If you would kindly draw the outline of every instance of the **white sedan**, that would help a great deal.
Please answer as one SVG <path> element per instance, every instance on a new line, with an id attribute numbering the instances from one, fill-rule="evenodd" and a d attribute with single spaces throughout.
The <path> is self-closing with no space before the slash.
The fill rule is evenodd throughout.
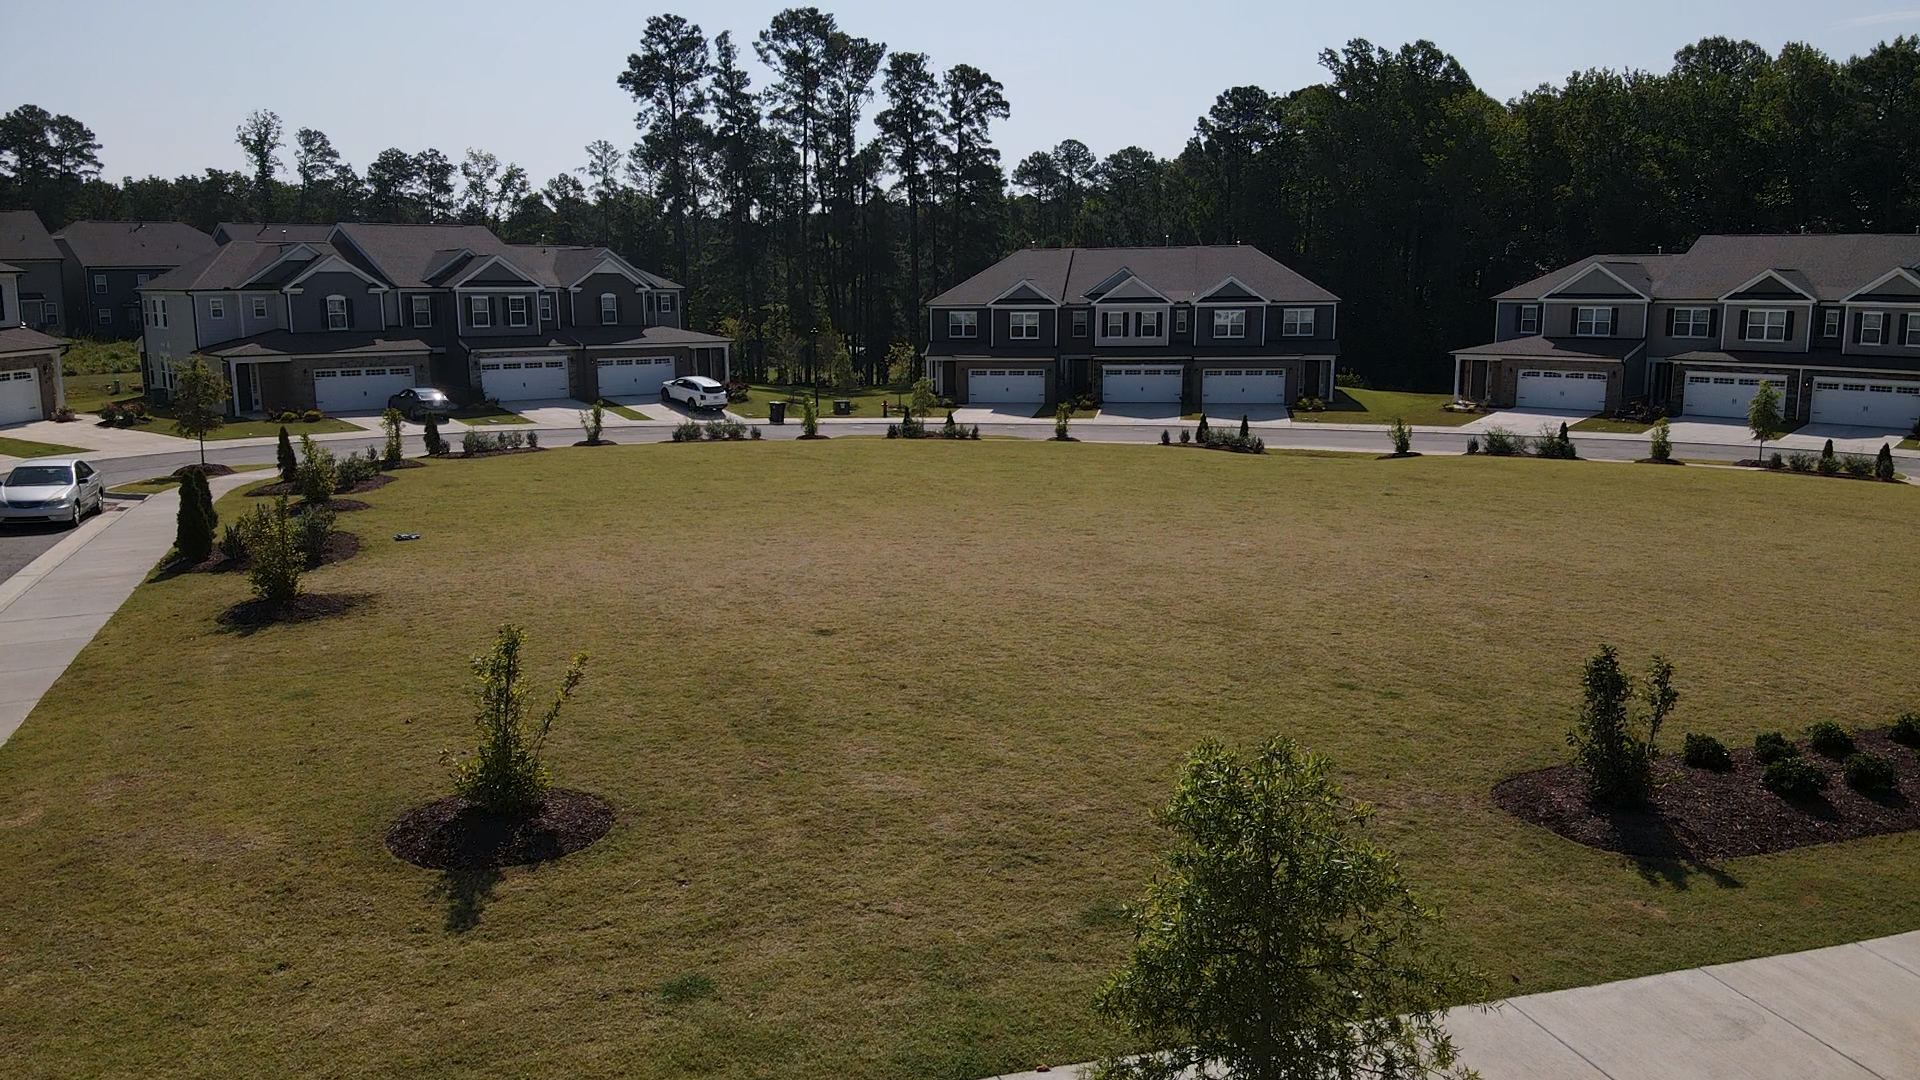
<path id="1" fill-rule="evenodd" d="M 691 409 L 724 409 L 729 400 L 723 384 L 705 376 L 688 376 L 674 379 L 663 385 L 661 391 L 662 402 L 670 404 L 679 403 Z"/>
<path id="2" fill-rule="evenodd" d="M 84 515 L 102 510 L 104 490 L 101 474 L 86 462 L 76 458 L 50 457 L 29 460 L 16 465 L 0 484 L 0 521 L 56 521 L 77 527 Z"/>

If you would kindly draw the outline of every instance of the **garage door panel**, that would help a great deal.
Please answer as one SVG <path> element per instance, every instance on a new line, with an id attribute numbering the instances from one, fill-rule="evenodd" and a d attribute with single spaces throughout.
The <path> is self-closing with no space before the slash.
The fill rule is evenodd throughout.
<path id="1" fill-rule="evenodd" d="M 330 369 L 315 369 L 314 374 L 315 406 L 323 412 L 338 414 L 343 413 L 383 412 L 391 395 L 415 385 L 413 368 L 409 366 Z"/>
<path id="2" fill-rule="evenodd" d="M 1183 369 L 1176 365 L 1146 363 L 1137 365 L 1108 365 L 1103 369 L 1102 400 L 1112 403 L 1177 403 L 1182 399 Z"/>
<path id="3" fill-rule="evenodd" d="M 675 360 L 670 357 L 638 358 L 610 358 L 597 360 L 599 394 L 603 397 L 639 397 L 658 396 L 663 385 L 675 376 Z"/>
<path id="4" fill-rule="evenodd" d="M 1683 405 L 1683 415 L 1742 419 L 1747 418 L 1753 397 L 1758 393 L 1760 381 L 1769 381 L 1783 396 L 1792 379 L 1784 373 L 1765 373 L 1747 374 L 1716 372 L 1689 372 L 1686 377 Z"/>
<path id="5" fill-rule="evenodd" d="M 1810 420 L 1822 424 L 1875 427 L 1893 431 L 1909 431 L 1920 421 L 1920 383 L 1855 377 L 1816 378 L 1811 401 Z"/>
<path id="6" fill-rule="evenodd" d="M 499 402 L 566 398 L 571 395 L 565 357 L 529 357 L 509 360 L 485 360 L 481 364 L 483 394 Z"/>
<path id="7" fill-rule="evenodd" d="M 968 402 L 976 404 L 998 403 L 1039 404 L 1046 400 L 1046 370 L 1041 368 L 1008 367 L 1010 368 L 974 369 L 968 372 Z"/>
<path id="8" fill-rule="evenodd" d="M 37 371 L 33 369 L 0 370 L 0 424 L 24 423 L 44 419 Z"/>
<path id="9" fill-rule="evenodd" d="M 1217 369 L 1204 372 L 1202 378 L 1202 402 L 1207 405 L 1260 404 L 1285 404 L 1287 400 L 1284 368 L 1255 367 L 1240 369 Z"/>
<path id="10" fill-rule="evenodd" d="M 1529 369 L 1520 371 L 1514 407 L 1592 412 L 1598 412 L 1605 408 L 1607 381 L 1606 374 L 1597 372 L 1563 371 Z"/>

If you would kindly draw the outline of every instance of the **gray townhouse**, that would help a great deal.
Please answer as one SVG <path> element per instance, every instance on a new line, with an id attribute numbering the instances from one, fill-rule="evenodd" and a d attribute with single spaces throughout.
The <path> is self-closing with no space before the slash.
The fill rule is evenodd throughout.
<path id="1" fill-rule="evenodd" d="M 412 385 L 435 385 L 462 401 L 653 398 L 668 379 L 697 373 L 725 381 L 730 364 L 728 339 L 687 329 L 682 286 L 634 267 L 606 247 L 508 245 L 483 226 L 346 224 L 333 225 L 324 240 L 268 240 L 231 238 L 209 254 L 141 286 L 148 385 L 161 400 L 171 392 L 178 366 L 196 353 L 219 367 L 233 389 L 231 411 L 237 415 L 315 408 L 331 413 L 379 412 L 390 395 Z"/>
<path id="2" fill-rule="evenodd" d="M 138 288 L 146 282 L 211 252 L 216 246 L 211 237 L 183 223 L 80 221 L 69 224 L 53 236 L 63 256 L 63 292 L 69 336 L 90 336 L 102 339 L 130 339 L 142 336 L 143 326 Z"/>
<path id="3" fill-rule="evenodd" d="M 63 257 L 60 249 L 33 210 L 0 211 L 0 261 L 15 268 L 18 273 L 16 323 L 43 333 L 58 335 L 63 333 Z"/>
<path id="4" fill-rule="evenodd" d="M 1050 408 L 1062 399 L 1094 394 L 1107 405 L 1139 403 L 1231 415 L 1239 405 L 1284 405 L 1305 397 L 1331 398 L 1338 355 L 1338 298 L 1254 247 L 1236 246 L 1023 249 L 929 301 L 926 365 L 939 393 L 963 404 L 1009 403 Z"/>
<path id="5" fill-rule="evenodd" d="M 65 404 L 61 357 L 65 341 L 45 334 L 22 321 L 22 290 L 28 272 L 22 267 L 0 260 L 0 426 L 50 419 Z"/>
<path id="6" fill-rule="evenodd" d="M 1636 397 L 1675 416 L 1744 418 L 1762 380 L 1780 389 L 1789 422 L 1869 426 L 1904 431 L 1920 420 L 1920 234 L 1808 235 L 1703 236 L 1683 254 L 1592 256 L 1495 296 L 1494 341 L 1455 352 L 1457 396 L 1493 406 L 1610 413 Z"/>

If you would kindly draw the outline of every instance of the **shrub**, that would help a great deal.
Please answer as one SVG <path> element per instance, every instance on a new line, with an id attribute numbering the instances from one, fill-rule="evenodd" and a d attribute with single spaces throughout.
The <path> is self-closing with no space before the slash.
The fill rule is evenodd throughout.
<path id="1" fill-rule="evenodd" d="M 308 409 L 302 415 L 302 420 L 306 423 L 316 423 L 324 419 L 324 415 L 319 409 Z"/>
<path id="2" fill-rule="evenodd" d="M 491 439 L 479 431 L 469 428 L 464 434 L 462 440 L 463 453 L 469 456 L 482 452 L 489 447 Z"/>
<path id="3" fill-rule="evenodd" d="M 381 463 L 383 468 L 391 469 L 399 464 L 403 456 L 402 426 L 403 416 L 398 410 L 389 408 L 382 413 L 382 425 L 385 435 Z"/>
<path id="4" fill-rule="evenodd" d="M 1071 437 L 1069 431 L 1071 409 L 1063 403 L 1056 411 L 1054 427 L 1054 439 L 1060 441 L 1068 441 Z"/>
<path id="5" fill-rule="evenodd" d="M 973 441 L 978 441 L 981 437 L 980 427 L 976 424 L 971 426 L 968 433 L 968 438 Z"/>
<path id="6" fill-rule="evenodd" d="M 604 402 L 596 400 L 589 409 L 580 413 L 581 425 L 589 445 L 598 445 L 601 440 L 604 426 Z"/>
<path id="7" fill-rule="evenodd" d="M 209 558 L 213 549 L 216 521 L 210 514 L 211 498 L 205 475 L 196 468 L 187 470 L 183 473 L 179 489 L 179 506 L 176 518 L 176 536 L 175 547 L 181 561 L 189 565 L 199 565 Z"/>
<path id="8" fill-rule="evenodd" d="M 1633 692 L 1633 680 L 1621 670 L 1615 649 L 1604 644 L 1587 662 L 1582 676 L 1583 702 L 1575 726 L 1566 737 L 1574 752 L 1575 763 L 1587 776 L 1589 794 L 1596 801 L 1616 805 L 1636 805 L 1645 801 L 1652 791 L 1652 744 L 1636 736 L 1629 721 L 1627 706 Z"/>
<path id="9" fill-rule="evenodd" d="M 720 420 L 712 421 L 704 425 L 703 434 L 708 441 L 737 441 L 746 439 L 748 426 L 741 421 L 731 418 L 725 418 Z"/>
<path id="10" fill-rule="evenodd" d="M 1787 459 L 1788 468 L 1792 471 L 1798 473 L 1811 473 L 1817 468 L 1817 460 L 1814 455 L 1803 452 L 1796 452 L 1789 455 Z"/>
<path id="11" fill-rule="evenodd" d="M 1163 429 L 1160 438 L 1160 443 L 1164 446 L 1171 445 L 1171 434 L 1169 430 Z"/>
<path id="12" fill-rule="evenodd" d="M 924 416 L 938 406 L 939 400 L 930 379 L 923 376 L 914 382 L 909 399 L 909 407 L 912 412 Z"/>
<path id="13" fill-rule="evenodd" d="M 674 428 L 671 436 L 672 442 L 694 442 L 699 441 L 702 435 L 701 425 L 696 421 L 690 420 L 684 420 Z"/>
<path id="14" fill-rule="evenodd" d="M 291 410 L 284 410 L 278 414 L 277 419 L 280 424 L 289 424 L 298 422 L 299 418 L 298 414 Z"/>
<path id="15" fill-rule="evenodd" d="M 1687 766 L 1717 772 L 1726 772 L 1732 770 L 1731 754 L 1722 742 L 1712 736 L 1688 733 L 1684 739 L 1683 760 Z"/>
<path id="16" fill-rule="evenodd" d="M 1754 747 L 1756 761 L 1762 765 L 1768 765 L 1784 759 L 1799 756 L 1800 752 L 1797 746 L 1782 733 L 1777 731 L 1759 733 L 1755 738 Z"/>
<path id="17" fill-rule="evenodd" d="M 283 425 L 279 428 L 276 455 L 281 481 L 288 484 L 294 484 L 297 477 L 298 461 L 291 444 L 287 428 Z"/>
<path id="18" fill-rule="evenodd" d="M 1244 440 L 1251 438 L 1249 419 L 1248 414 L 1243 414 L 1239 429 L 1239 435 Z"/>
<path id="19" fill-rule="evenodd" d="M 504 434 L 501 438 L 506 449 L 516 450 L 522 448 L 525 443 L 526 435 L 516 429 Z"/>
<path id="20" fill-rule="evenodd" d="M 760 441 L 763 437 L 763 432 L 760 427 L 755 426 L 750 429 L 749 439 L 753 441 Z"/>
<path id="21" fill-rule="evenodd" d="M 1391 421 L 1389 436 L 1396 455 L 1405 456 L 1411 454 L 1412 433 L 1410 428 L 1402 418 L 1396 417 Z"/>
<path id="22" fill-rule="evenodd" d="M 304 501 L 309 504 L 323 504 L 331 501 L 338 483 L 338 467 L 333 454 L 325 448 L 320 446 L 309 436 L 303 435 L 301 439 L 301 452 L 303 460 L 297 470 L 296 485 Z"/>
<path id="23" fill-rule="evenodd" d="M 1466 447 L 1466 453 L 1469 455 L 1479 455 L 1481 448 L 1478 437 L 1470 437 Z"/>
<path id="24" fill-rule="evenodd" d="M 1192 439 L 1192 435 L 1189 430 L 1183 428 L 1180 433 L 1179 440 L 1182 445 L 1187 445 L 1191 443 Z"/>
<path id="25" fill-rule="evenodd" d="M 1831 720 L 1821 720 L 1809 726 L 1807 734 L 1808 745 L 1816 752 L 1833 759 L 1841 759 L 1854 752 L 1855 744 L 1853 737 L 1844 727 Z"/>
<path id="26" fill-rule="evenodd" d="M 539 754 L 555 720 L 583 678 L 588 656 L 584 653 L 574 655 L 548 708 L 536 721 L 526 715 L 526 682 L 521 667 L 522 631 L 511 623 L 501 626 L 491 651 L 469 661 L 478 682 L 479 710 L 474 718 L 482 739 L 474 752 L 454 767 L 454 791 L 490 813 L 509 814 L 539 805 L 551 787 L 551 777 Z"/>
<path id="27" fill-rule="evenodd" d="M 1905 746 L 1920 748 L 1920 715 L 1913 712 L 1904 712 L 1896 719 L 1891 728 L 1889 734 L 1892 741 Z"/>
<path id="28" fill-rule="evenodd" d="M 340 460 L 335 467 L 336 490 L 350 490 L 356 485 L 378 474 L 381 464 L 377 450 L 369 448 L 366 456 L 351 454 Z"/>
<path id="29" fill-rule="evenodd" d="M 1484 449 L 1486 454 L 1499 457 L 1514 456 L 1519 453 L 1520 448 L 1518 439 L 1513 433 L 1503 428 L 1495 426 L 1488 429 L 1485 435 Z"/>
<path id="30" fill-rule="evenodd" d="M 817 405 L 810 397 L 803 402 L 803 435 L 807 437 L 813 437 L 818 434 L 819 420 Z M 916 388 L 915 399 L 918 400 L 918 388 Z"/>
<path id="31" fill-rule="evenodd" d="M 232 562 L 239 562 L 247 556 L 247 533 L 244 522 L 227 524 L 223 529 L 218 547 L 220 552 L 225 559 Z"/>
<path id="32" fill-rule="evenodd" d="M 1762 782 L 1766 789 L 1784 798 L 1795 799 L 1812 797 L 1824 789 L 1828 783 L 1826 775 L 1810 762 L 1798 755 L 1777 760 L 1765 766 L 1762 773 Z"/>
<path id="33" fill-rule="evenodd" d="M 1882 481 L 1892 482 L 1896 477 L 1890 446 L 1884 442 L 1875 459 L 1875 478 Z"/>
<path id="34" fill-rule="evenodd" d="M 1855 752 L 1845 758 L 1842 769 L 1844 781 L 1850 787 L 1865 794 L 1882 795 L 1894 792 L 1898 787 L 1899 778 L 1897 770 L 1892 762 L 1882 756 L 1865 752 Z"/>
<path id="35" fill-rule="evenodd" d="M 1542 425 L 1539 435 L 1533 442 L 1533 452 L 1537 457 L 1550 459 L 1567 460 L 1577 459 L 1577 452 L 1567 432 L 1566 424 L 1562 423 L 1557 433 L 1548 425 Z"/>
<path id="36" fill-rule="evenodd" d="M 1336 374 L 1336 386 L 1343 388 L 1366 388 L 1366 383 L 1363 377 L 1358 373 L 1349 368 L 1340 370 Z"/>
<path id="37" fill-rule="evenodd" d="M 1671 461 L 1672 455 L 1671 426 L 1664 417 L 1657 421 L 1651 430 L 1650 441 L 1650 460 L 1662 462 Z"/>
<path id="38" fill-rule="evenodd" d="M 1822 476 L 1836 476 L 1840 474 L 1842 469 L 1839 459 L 1830 453 L 1825 453 L 1817 460 L 1816 471 Z M 1832 440 L 1829 440 L 1829 448 Z"/>
<path id="39" fill-rule="evenodd" d="M 301 526 L 289 516 L 286 496 L 279 496 L 271 513 L 261 506 L 248 525 L 248 543 L 251 560 L 248 571 L 250 584 L 258 600 L 276 607 L 283 605 L 299 595 L 301 578 L 305 565 Z"/>
<path id="40" fill-rule="evenodd" d="M 943 437 L 950 438 L 954 438 L 954 432 L 956 428 L 955 414 L 950 408 L 947 412 L 943 427 Z M 1064 410 L 1070 411 L 1070 407 L 1064 404 L 1060 407 Z"/>
<path id="41" fill-rule="evenodd" d="M 1195 434 L 1195 441 L 1202 445 L 1207 445 L 1210 429 L 1207 416 L 1203 412 L 1198 422 Z"/>
<path id="42" fill-rule="evenodd" d="M 317 505 L 307 508 L 298 515 L 300 534 L 300 545 L 308 566 L 317 565 L 323 556 L 328 542 L 336 531 L 336 512 L 329 506 Z"/>
<path id="43" fill-rule="evenodd" d="M 1785 463 L 1782 454 L 1776 450 L 1769 457 L 1765 466 L 1771 470 L 1781 470 L 1785 468 Z"/>
<path id="44" fill-rule="evenodd" d="M 449 452 L 449 447 L 439 429 L 439 422 L 437 417 L 430 413 L 427 417 L 425 424 L 424 442 L 426 454 L 432 457 L 443 456 Z"/>
<path id="45" fill-rule="evenodd" d="M 1842 463 L 1844 470 L 1849 477 L 1864 479 L 1873 477 L 1875 473 L 1874 460 L 1864 455 L 1850 453 L 1843 456 Z"/>

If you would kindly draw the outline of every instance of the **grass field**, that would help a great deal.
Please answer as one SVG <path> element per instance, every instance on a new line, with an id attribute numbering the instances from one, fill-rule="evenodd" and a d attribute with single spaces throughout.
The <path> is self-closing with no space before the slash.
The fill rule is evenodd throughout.
<path id="1" fill-rule="evenodd" d="M 368 545 L 355 560 L 311 574 L 310 588 L 372 598 L 348 617 L 240 636 L 216 630 L 213 614 L 246 595 L 237 576 L 182 576 L 143 585 L 0 754 L 0 1053 L 9 1076 L 677 1077 L 967 1080 L 1118 1048 L 1089 1014 L 1089 996 L 1128 948 L 1117 906 L 1140 893 L 1162 842 L 1151 822 L 1184 753 L 1208 735 L 1245 745 L 1279 732 L 1330 755 L 1347 790 L 1379 806 L 1378 835 L 1403 854 L 1412 887 L 1446 913 L 1452 945 L 1506 995 L 1920 928 L 1920 836 L 1887 837 L 1706 867 L 1636 862 L 1579 847 L 1502 815 L 1487 794 L 1501 776 L 1561 761 L 1581 660 L 1608 640 L 1638 669 L 1656 648 L 1677 662 L 1684 696 L 1663 741 L 1701 730 L 1732 742 L 1825 717 L 1875 725 L 1920 702 L 1911 632 L 1920 493 L 1901 485 L 1797 483 L 1768 473 L 1475 458 L 1206 454 L 1108 444 L 839 440 L 552 451 L 409 470 L 340 522 Z M 587 682 L 548 745 L 558 781 L 611 799 L 620 819 L 599 845 L 469 894 L 391 858 L 380 838 L 399 813 L 447 790 L 439 751 L 470 741 L 465 663 L 504 618 L 526 626 L 538 697 L 576 648 L 594 653 Z"/>
<path id="2" fill-rule="evenodd" d="M 87 452 L 81 448 L 14 438 L 0 437 L 0 455 L 25 458 L 65 454 L 83 454 Z"/>
<path id="3" fill-rule="evenodd" d="M 755 384 L 750 386 L 748 400 L 728 403 L 727 411 L 746 418 L 767 419 L 769 401 L 787 401 L 790 393 L 796 399 L 787 409 L 788 423 L 798 422 L 802 409 L 799 398 L 812 398 L 812 388 L 789 388 Z M 891 387 L 862 387 L 851 391 L 842 392 L 821 390 L 819 408 L 821 417 L 833 416 L 833 399 L 847 399 L 854 402 L 854 416 L 874 419 L 881 418 L 881 403 L 884 399 L 897 407 L 906 397 Z"/>
<path id="4" fill-rule="evenodd" d="M 137 371 L 132 373 L 70 374 L 64 377 L 67 406 L 81 415 L 95 413 L 110 401 L 131 401 L 141 397 L 141 380 Z M 120 388 L 117 392 L 112 389 L 116 383 Z"/>
<path id="5" fill-rule="evenodd" d="M 1292 417 L 1297 422 L 1372 424 L 1386 425 L 1397 417 L 1412 425 L 1441 426 L 1461 426 L 1479 418 L 1476 414 L 1449 412 L 1442 407 L 1454 400 L 1450 394 L 1427 394 L 1348 388 L 1338 388 L 1326 411 L 1313 413 L 1296 410 Z"/>
<path id="6" fill-rule="evenodd" d="M 1651 430 L 1654 425 L 1648 422 L 1618 420 L 1602 416 L 1593 416 L 1570 425 L 1570 432 L 1584 432 L 1638 434 L 1643 434 Z"/>

